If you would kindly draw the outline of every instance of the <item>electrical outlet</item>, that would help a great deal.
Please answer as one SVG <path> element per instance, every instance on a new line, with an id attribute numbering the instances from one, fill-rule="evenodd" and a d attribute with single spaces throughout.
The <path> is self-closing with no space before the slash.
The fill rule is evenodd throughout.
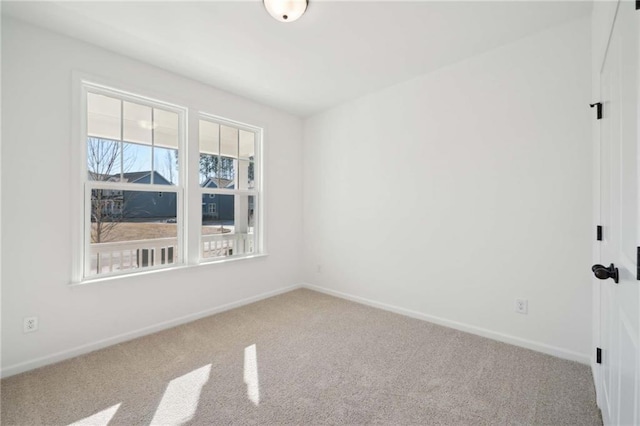
<path id="1" fill-rule="evenodd" d="M 24 318 L 23 327 L 23 332 L 26 333 L 34 332 L 38 330 L 38 317 L 26 317 Z"/>
<path id="2" fill-rule="evenodd" d="M 516 299 L 515 302 L 515 312 L 522 314 L 528 314 L 528 300 L 524 299 Z"/>

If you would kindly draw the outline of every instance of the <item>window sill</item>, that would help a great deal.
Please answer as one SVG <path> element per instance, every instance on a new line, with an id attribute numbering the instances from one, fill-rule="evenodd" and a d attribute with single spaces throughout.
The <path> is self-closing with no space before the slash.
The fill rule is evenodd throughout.
<path id="1" fill-rule="evenodd" d="M 176 271 L 189 270 L 208 267 L 212 265 L 217 265 L 247 260 L 267 257 L 268 253 L 262 253 L 260 254 L 254 254 L 246 256 L 241 256 L 219 259 L 206 260 L 196 264 L 183 264 L 170 267 L 164 267 L 132 273 L 106 276 L 92 278 L 70 283 L 69 286 L 75 288 L 85 287 L 94 284 L 98 284 L 110 282 L 119 282 L 144 276 L 172 271 Z"/>

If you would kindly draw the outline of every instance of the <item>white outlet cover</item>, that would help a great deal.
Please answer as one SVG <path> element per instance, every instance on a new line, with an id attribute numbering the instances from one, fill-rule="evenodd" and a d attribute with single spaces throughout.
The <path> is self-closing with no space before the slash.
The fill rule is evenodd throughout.
<path id="1" fill-rule="evenodd" d="M 38 330 L 38 317 L 26 317 L 24 318 L 23 327 L 23 332 L 26 333 L 34 332 Z"/>
<path id="2" fill-rule="evenodd" d="M 515 304 L 515 311 L 518 313 L 524 314 L 528 314 L 528 300 L 524 299 L 516 299 Z"/>

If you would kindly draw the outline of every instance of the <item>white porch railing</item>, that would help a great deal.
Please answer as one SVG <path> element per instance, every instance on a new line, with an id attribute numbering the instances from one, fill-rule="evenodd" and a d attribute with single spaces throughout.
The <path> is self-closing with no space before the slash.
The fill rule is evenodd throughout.
<path id="1" fill-rule="evenodd" d="M 111 273 L 123 270 L 148 268 L 177 262 L 178 256 L 177 238 L 159 238 L 152 239 L 90 244 L 89 275 Z M 229 233 L 225 234 L 219 234 L 201 235 L 202 258 L 215 258 L 236 255 L 251 254 L 255 252 L 254 234 L 244 234 Z"/>
<path id="2" fill-rule="evenodd" d="M 254 253 L 255 244 L 254 241 L 254 234 L 244 234 L 228 233 L 226 234 L 216 234 L 202 235 L 201 241 L 202 247 L 202 257 L 206 258 L 227 257 L 225 256 L 248 254 Z"/>
<path id="3" fill-rule="evenodd" d="M 160 238 L 152 239 L 90 244 L 90 268 L 89 275 L 116 272 L 122 270 L 144 268 L 175 263 L 178 255 L 177 238 Z"/>

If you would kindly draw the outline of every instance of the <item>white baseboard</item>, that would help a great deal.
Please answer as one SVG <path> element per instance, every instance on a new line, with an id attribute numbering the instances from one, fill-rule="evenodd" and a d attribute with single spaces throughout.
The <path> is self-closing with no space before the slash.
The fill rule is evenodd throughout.
<path id="1" fill-rule="evenodd" d="M 561 358 L 579 362 L 591 366 L 591 357 L 586 355 L 538 342 L 533 341 L 454 321 L 395 306 L 306 283 L 296 285 L 290 286 L 198 312 L 118 335 L 79 346 L 70 349 L 5 367 L 0 372 L 0 377 L 4 378 L 91 352 L 110 346 L 203 318 L 212 315 L 275 296 L 300 288 L 305 288 L 366 305 L 459 330 L 544 353 Z"/>
<path id="2" fill-rule="evenodd" d="M 526 339 L 459 322 L 399 307 L 322 287 L 306 283 L 303 283 L 301 287 L 377 308 L 455 329 L 488 338 L 565 359 L 578 362 L 587 365 L 591 365 L 591 357 L 587 355 L 565 349 Z"/>
<path id="3" fill-rule="evenodd" d="M 291 291 L 303 287 L 300 285 L 294 285 L 283 288 L 215 307 L 202 311 L 159 323 L 146 327 L 111 337 L 86 344 L 45 356 L 33 359 L 3 368 L 0 372 L 0 377 L 4 378 L 81 355 L 110 346 L 190 322 L 212 315 Z"/>

